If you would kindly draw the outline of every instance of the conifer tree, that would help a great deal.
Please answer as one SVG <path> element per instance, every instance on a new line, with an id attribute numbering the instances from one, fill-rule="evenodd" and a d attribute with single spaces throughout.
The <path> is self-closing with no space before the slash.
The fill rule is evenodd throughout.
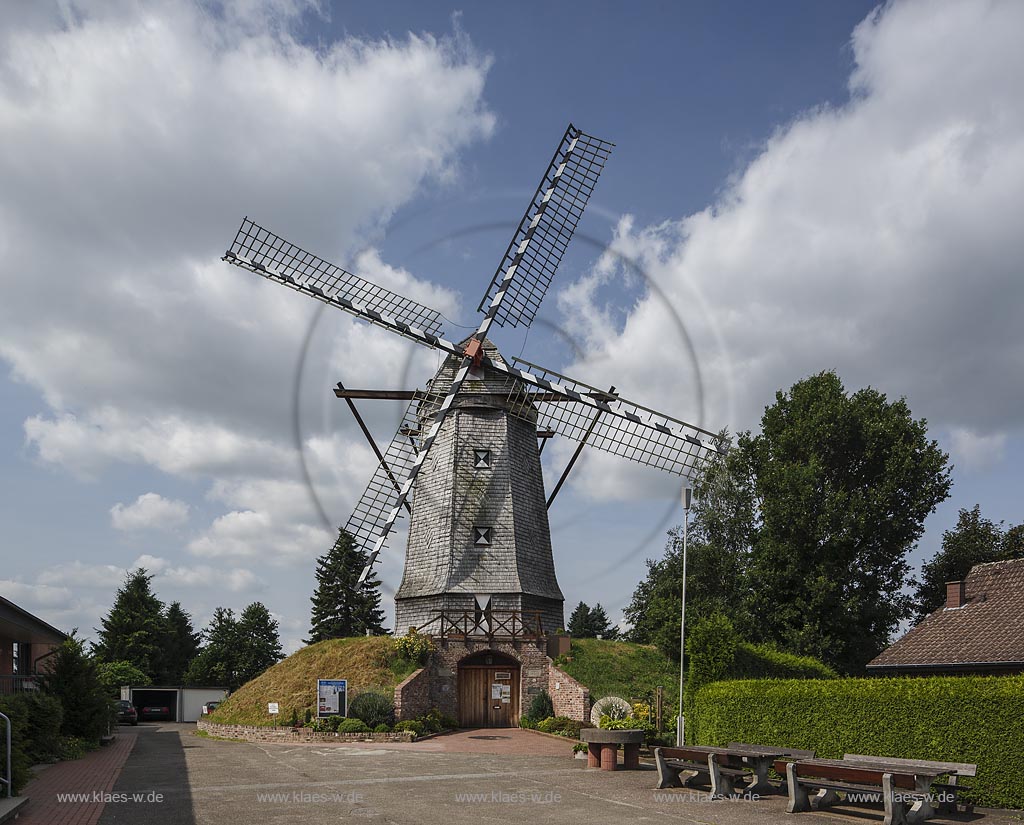
<path id="1" fill-rule="evenodd" d="M 265 605 L 257 601 L 247 606 L 242 612 L 237 626 L 238 638 L 238 680 L 242 685 L 259 675 L 284 657 L 280 642 L 278 621 L 274 619 Z"/>
<path id="2" fill-rule="evenodd" d="M 583 602 L 581 600 L 571 614 L 567 629 L 570 635 L 577 638 L 590 638 L 590 607 Z"/>
<path id="3" fill-rule="evenodd" d="M 164 654 L 164 669 L 159 683 L 174 685 L 181 684 L 188 667 L 199 651 L 199 635 L 193 628 L 190 615 L 184 610 L 179 602 L 175 601 L 168 606 L 165 616 L 167 632 Z"/>
<path id="4" fill-rule="evenodd" d="M 317 560 L 316 589 L 311 599 L 312 605 L 311 630 L 307 645 L 329 639 L 365 635 L 367 631 L 371 633 L 383 633 L 384 614 L 380 607 L 380 582 L 372 573 L 362 585 L 358 580 L 369 556 L 357 545 L 353 536 L 342 528 L 332 548 Z"/>
<path id="5" fill-rule="evenodd" d="M 230 608 L 217 607 L 214 612 L 212 619 L 203 632 L 203 649 L 192 661 L 185 675 L 185 684 L 191 685 L 222 686 L 235 691 L 242 683 L 239 678 L 239 633 L 238 622 Z"/>
<path id="6" fill-rule="evenodd" d="M 152 591 L 151 582 L 153 577 L 142 567 L 128 573 L 123 584 L 117 592 L 114 603 L 106 617 L 101 620 L 101 628 L 96 629 L 99 639 L 92 650 L 98 660 L 105 662 L 127 661 L 156 681 L 162 674 L 164 666 L 167 628 L 164 606 Z"/>

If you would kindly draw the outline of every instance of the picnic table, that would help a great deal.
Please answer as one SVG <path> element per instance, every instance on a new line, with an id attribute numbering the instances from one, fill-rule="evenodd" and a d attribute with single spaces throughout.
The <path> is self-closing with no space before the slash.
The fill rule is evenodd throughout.
<path id="1" fill-rule="evenodd" d="M 712 795 L 716 797 L 737 794 L 736 781 L 751 776 L 748 784 L 742 786 L 742 793 L 763 795 L 775 791 L 768 779 L 768 772 L 779 759 L 813 757 L 813 751 L 798 750 L 774 746 L 753 745 L 744 743 L 731 743 L 725 747 L 690 745 L 673 748 L 659 748 L 655 750 L 655 759 L 659 775 L 659 789 L 683 786 L 700 779 L 711 784 Z M 682 781 L 679 775 L 685 771 L 693 774 Z"/>
<path id="2" fill-rule="evenodd" d="M 809 759 L 792 762 L 776 761 L 775 770 L 786 774 L 789 793 L 788 813 L 812 810 L 811 790 L 817 791 L 813 801 L 817 809 L 827 808 L 839 801 L 838 793 L 843 792 L 849 799 L 865 801 L 881 797 L 885 812 L 883 825 L 899 825 L 924 821 L 936 814 L 931 787 L 941 775 L 955 776 L 962 771 L 967 775 L 973 775 L 973 765 L 846 754 L 843 759 Z"/>

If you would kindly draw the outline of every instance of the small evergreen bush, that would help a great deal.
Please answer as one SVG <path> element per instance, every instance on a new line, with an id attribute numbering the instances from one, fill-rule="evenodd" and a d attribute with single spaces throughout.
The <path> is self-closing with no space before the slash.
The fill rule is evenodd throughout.
<path id="1" fill-rule="evenodd" d="M 349 707 L 350 716 L 360 719 L 369 727 L 373 728 L 379 725 L 390 725 L 394 723 L 395 717 L 393 698 L 382 693 L 376 692 L 364 692 L 354 698 Z"/>
<path id="2" fill-rule="evenodd" d="M 416 736 L 422 736 L 424 732 L 424 728 L 423 723 L 417 720 L 404 720 L 394 724 L 394 731 L 410 731 Z"/>
<path id="3" fill-rule="evenodd" d="M 338 717 L 341 721 L 337 722 L 336 730 L 340 733 L 366 733 L 370 731 L 370 727 L 362 720 L 357 718 L 348 718 Z"/>

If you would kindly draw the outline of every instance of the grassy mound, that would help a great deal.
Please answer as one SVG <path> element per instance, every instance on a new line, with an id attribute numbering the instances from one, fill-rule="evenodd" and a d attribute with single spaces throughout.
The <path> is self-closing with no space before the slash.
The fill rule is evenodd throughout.
<path id="1" fill-rule="evenodd" d="M 627 700 L 651 695 L 658 684 L 665 688 L 666 700 L 678 691 L 679 667 L 655 647 L 627 642 L 593 639 L 572 639 L 570 656 L 559 657 L 555 664 L 590 690 L 592 701 L 614 694 Z"/>
<path id="2" fill-rule="evenodd" d="M 274 718 L 267 713 L 268 702 L 279 702 L 278 724 L 288 724 L 294 711 L 301 722 L 307 709 L 316 714 L 316 679 L 347 679 L 349 684 L 349 703 L 357 695 L 368 690 L 392 691 L 394 687 L 418 668 L 417 664 L 398 657 L 393 652 L 390 637 L 358 637 L 329 640 L 302 648 L 241 687 L 222 703 L 210 717 L 211 721 L 226 724 L 259 725 L 274 725 Z"/>

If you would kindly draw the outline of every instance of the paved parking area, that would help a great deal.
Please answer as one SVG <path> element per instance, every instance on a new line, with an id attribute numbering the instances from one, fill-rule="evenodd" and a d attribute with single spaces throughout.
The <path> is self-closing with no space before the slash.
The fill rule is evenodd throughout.
<path id="1" fill-rule="evenodd" d="M 565 824 L 569 822 L 678 822 L 741 825 L 776 823 L 788 825 L 855 825 L 883 821 L 880 807 L 841 808 L 823 814 L 785 814 L 785 797 L 773 796 L 754 801 L 713 801 L 696 791 L 654 791 L 656 773 L 652 770 L 609 773 L 586 769 L 584 761 L 574 760 L 567 743 L 517 730 L 463 732 L 410 745 L 365 743 L 330 746 L 237 743 L 195 736 L 191 725 L 139 726 L 136 744 L 112 790 L 124 799 L 107 803 L 98 821 L 102 825 L 291 825 L 359 820 L 414 825 L 453 825 L 489 823 Z M 984 812 L 951 820 L 931 820 L 936 823 L 976 821 L 985 825 L 1008 825 L 1021 819 L 1018 812 Z"/>

